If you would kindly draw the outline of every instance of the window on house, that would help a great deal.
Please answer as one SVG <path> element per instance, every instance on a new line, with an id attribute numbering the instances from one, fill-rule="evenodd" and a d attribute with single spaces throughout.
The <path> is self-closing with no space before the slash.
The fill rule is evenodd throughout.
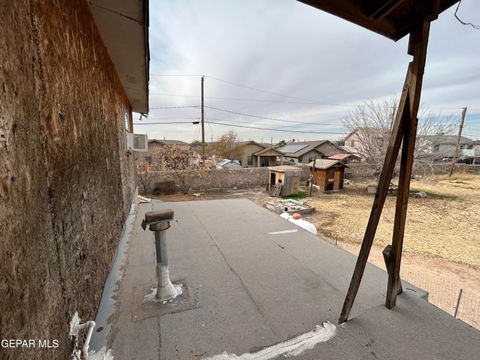
<path id="1" fill-rule="evenodd" d="M 252 166 L 253 164 L 253 156 L 248 156 L 247 159 L 247 164 L 248 166 Z"/>

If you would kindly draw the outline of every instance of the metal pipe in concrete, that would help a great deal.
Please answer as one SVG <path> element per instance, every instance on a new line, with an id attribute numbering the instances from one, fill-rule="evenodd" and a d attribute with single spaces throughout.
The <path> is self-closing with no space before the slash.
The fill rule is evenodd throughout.
<path id="1" fill-rule="evenodd" d="M 156 253 L 156 263 L 157 287 L 156 298 L 162 300 L 168 300 L 177 296 L 177 292 L 170 279 L 169 274 L 167 251 L 166 235 L 166 231 L 170 226 L 169 221 L 163 221 L 157 224 L 150 225 L 150 230 L 154 230 Z"/>

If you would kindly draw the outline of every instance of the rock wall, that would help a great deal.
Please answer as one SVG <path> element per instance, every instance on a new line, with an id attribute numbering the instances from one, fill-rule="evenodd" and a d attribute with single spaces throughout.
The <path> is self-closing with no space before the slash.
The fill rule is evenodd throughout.
<path id="1" fill-rule="evenodd" d="M 266 187 L 269 181 L 269 170 L 265 167 L 258 167 L 254 168 L 244 168 L 240 170 L 222 170 L 212 169 L 202 176 L 193 177 L 188 182 L 189 192 L 207 192 L 224 191 L 238 189 L 244 189 L 260 187 Z M 157 188 L 161 188 L 164 182 L 174 181 L 178 191 L 182 192 L 182 185 L 177 177 L 169 173 L 156 172 L 146 175 L 139 174 L 139 191 L 143 193 L 150 193 Z M 302 166 L 300 174 L 302 182 L 306 182 L 310 175 L 310 171 L 308 167 Z"/>
<path id="2" fill-rule="evenodd" d="M 363 163 L 351 163 L 346 170 L 346 178 L 355 181 L 365 181 L 380 177 L 376 173 L 377 169 L 371 165 Z M 414 164 L 413 175 L 416 176 L 426 176 L 448 174 L 452 163 L 447 162 L 443 163 L 439 163 L 427 164 Z M 455 173 L 480 173 L 480 165 L 456 164 L 455 169 Z"/>
<path id="3" fill-rule="evenodd" d="M 0 131 L 0 339 L 33 339 L 58 340 L 58 347 L 50 349 L 26 348 L 0 349 L 0 358 L 12 359 L 29 358 L 42 359 L 67 358 L 73 346 L 68 338 L 69 322 L 76 310 L 82 319 L 94 319 L 102 290 L 133 195 L 134 184 L 133 161 L 124 148 L 124 114 L 130 107 L 104 45 L 97 31 L 85 0 L 18 0 L 0 1 Z"/>

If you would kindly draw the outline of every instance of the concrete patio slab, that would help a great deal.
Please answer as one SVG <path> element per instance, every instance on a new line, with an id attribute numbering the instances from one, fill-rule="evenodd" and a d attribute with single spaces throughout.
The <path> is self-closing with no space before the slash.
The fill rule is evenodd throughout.
<path id="1" fill-rule="evenodd" d="M 238 355 L 255 352 L 312 330 L 327 320 L 336 325 L 336 336 L 295 357 L 301 359 L 476 359 L 480 353 L 480 332 L 435 307 L 422 299 L 423 291 L 404 283 L 405 292 L 399 297 L 396 309 L 388 310 L 384 307 L 387 274 L 380 269 L 368 264 L 349 322 L 338 327 L 337 321 L 355 263 L 354 256 L 299 228 L 247 199 L 225 200 L 164 203 L 156 201 L 139 206 L 136 223 L 130 237 L 124 276 L 120 284 L 117 309 L 113 318 L 109 344 L 116 359 L 202 359 L 226 352 Z M 155 255 L 153 232 L 141 230 L 140 223 L 145 211 L 173 208 L 178 223 L 173 223 L 167 234 L 171 281 L 184 284 L 184 294 L 174 301 L 165 303 L 144 301 L 155 285 Z"/>

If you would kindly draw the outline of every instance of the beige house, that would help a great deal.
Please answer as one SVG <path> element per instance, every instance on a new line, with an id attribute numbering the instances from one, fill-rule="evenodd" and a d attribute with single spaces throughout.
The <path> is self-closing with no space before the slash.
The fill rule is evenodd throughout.
<path id="1" fill-rule="evenodd" d="M 237 150 L 238 155 L 233 157 L 234 160 L 238 160 L 243 167 L 263 167 L 272 166 L 277 164 L 277 158 L 280 158 L 283 154 L 282 152 L 270 145 L 265 144 L 261 144 L 254 141 L 246 141 L 238 143 Z"/>
<path id="2" fill-rule="evenodd" d="M 284 154 L 273 146 L 271 146 L 259 151 L 254 154 L 256 162 L 256 166 L 261 167 L 267 167 L 277 165 L 278 161 L 277 159 L 282 158 Z"/>

